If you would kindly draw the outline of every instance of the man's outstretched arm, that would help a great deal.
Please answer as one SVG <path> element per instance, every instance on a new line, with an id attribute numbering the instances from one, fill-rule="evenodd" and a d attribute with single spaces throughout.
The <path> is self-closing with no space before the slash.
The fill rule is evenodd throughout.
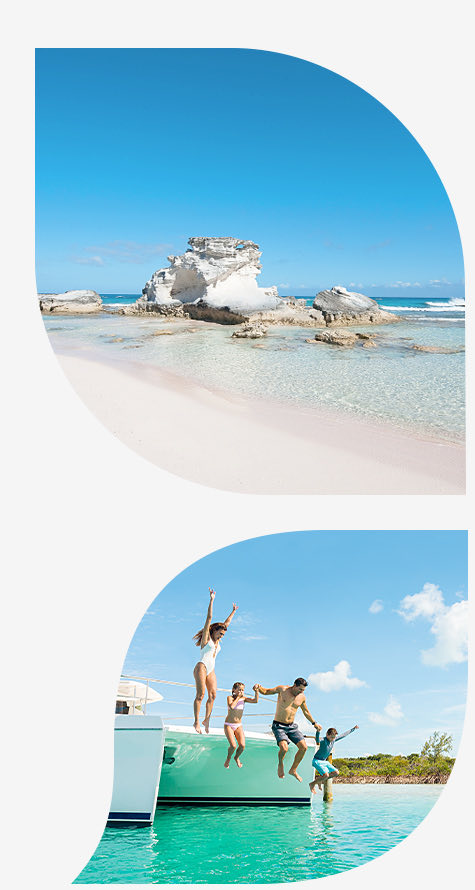
<path id="1" fill-rule="evenodd" d="M 283 691 L 285 687 L 281 685 L 271 688 L 265 688 L 259 684 L 256 684 L 253 688 L 257 690 L 260 694 L 264 695 L 268 695 L 277 694 Z"/>
<path id="2" fill-rule="evenodd" d="M 310 712 L 307 705 L 305 698 L 300 707 L 304 715 L 309 722 L 316 727 L 316 729 L 320 731 L 322 726 L 315 721 Z"/>

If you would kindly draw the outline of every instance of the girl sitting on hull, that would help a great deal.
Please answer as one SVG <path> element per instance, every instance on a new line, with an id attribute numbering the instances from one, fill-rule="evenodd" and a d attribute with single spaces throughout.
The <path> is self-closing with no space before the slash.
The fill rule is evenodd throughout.
<path id="1" fill-rule="evenodd" d="M 206 733 L 209 733 L 209 723 L 217 691 L 217 682 L 214 668 L 217 654 L 220 650 L 220 640 L 224 635 L 238 607 L 235 603 L 229 616 L 222 622 L 211 623 L 214 599 L 216 594 L 214 590 L 209 587 L 210 599 L 207 615 L 204 627 L 193 636 L 197 646 L 201 646 L 201 656 L 193 671 L 196 687 L 196 696 L 194 700 L 194 728 L 197 733 L 202 733 L 199 721 L 200 708 L 206 689 L 208 696 L 203 723 Z"/>
<path id="2" fill-rule="evenodd" d="M 233 683 L 231 695 L 227 697 L 228 711 L 224 725 L 224 731 L 229 743 L 228 753 L 224 765 L 225 768 L 229 768 L 231 758 L 235 750 L 234 759 L 238 767 L 242 767 L 240 757 L 245 748 L 245 738 L 242 723 L 243 708 L 245 703 L 257 703 L 259 695 L 255 685 L 254 690 L 255 694 L 253 699 L 244 695 L 244 684 L 240 682 Z"/>

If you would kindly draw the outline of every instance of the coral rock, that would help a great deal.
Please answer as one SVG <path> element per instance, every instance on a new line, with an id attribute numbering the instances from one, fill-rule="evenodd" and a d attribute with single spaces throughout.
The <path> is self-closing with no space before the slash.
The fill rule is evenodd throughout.
<path id="1" fill-rule="evenodd" d="M 38 294 L 39 304 L 41 312 L 49 312 L 69 314 L 72 313 L 88 313 L 100 311 L 102 308 L 102 299 L 98 293 L 92 290 L 74 290 L 56 294 Z"/>
<path id="2" fill-rule="evenodd" d="M 335 286 L 328 290 L 322 291 L 316 295 L 313 305 L 313 309 L 321 312 L 326 326 L 338 325 L 391 323 L 397 320 L 395 316 L 381 309 L 376 301 L 364 295 L 347 291 L 344 287 Z"/>
<path id="3" fill-rule="evenodd" d="M 143 304 L 165 304 L 176 303 L 186 304 L 203 301 L 209 306 L 219 308 L 227 307 L 232 310 L 242 311 L 276 308 L 281 302 L 276 287 L 259 288 L 256 279 L 261 270 L 260 258 L 261 254 L 258 245 L 251 241 L 245 241 L 230 237 L 191 237 L 188 242 L 190 247 L 182 256 L 168 256 L 169 267 L 157 270 L 143 288 L 142 296 L 136 305 L 139 312 Z"/>

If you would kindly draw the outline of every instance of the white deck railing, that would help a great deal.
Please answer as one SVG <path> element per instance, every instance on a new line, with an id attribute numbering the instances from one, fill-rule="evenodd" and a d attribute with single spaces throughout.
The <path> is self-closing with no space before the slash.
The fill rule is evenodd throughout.
<path id="1" fill-rule="evenodd" d="M 153 703 L 153 692 L 158 692 L 149 684 L 159 684 L 196 689 L 194 684 L 175 681 L 131 675 L 121 674 L 119 686 L 116 698 L 117 702 L 124 702 L 131 703 L 131 714 L 147 714 L 147 705 Z M 193 720 L 192 702 L 176 701 L 163 699 L 164 704 L 182 705 L 190 710 L 185 716 L 161 714 L 164 718 L 176 720 Z M 266 717 L 274 717 L 272 713 L 254 713 L 248 712 L 245 718 Z M 121 685 L 126 683 L 130 686 L 126 694 L 119 691 Z M 231 689 L 217 687 L 217 692 L 231 694 Z M 223 719 L 227 712 L 217 714 L 213 709 L 213 717 Z M 217 705 L 218 710 L 224 710 L 223 706 Z M 274 702 L 277 700 L 269 698 L 266 700 Z"/>

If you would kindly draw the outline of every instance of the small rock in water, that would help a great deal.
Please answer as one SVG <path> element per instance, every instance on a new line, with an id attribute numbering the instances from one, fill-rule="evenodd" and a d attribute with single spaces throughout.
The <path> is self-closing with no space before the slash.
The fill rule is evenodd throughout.
<path id="1" fill-rule="evenodd" d="M 263 337 L 267 333 L 267 329 L 261 322 L 255 322 L 253 323 L 249 323 L 243 324 L 240 328 L 233 332 L 232 337 L 235 338 L 246 338 L 255 339 Z"/>
<path id="2" fill-rule="evenodd" d="M 463 346 L 454 348 L 439 346 L 427 346 L 415 344 L 411 348 L 417 351 L 422 352 L 428 353 L 449 354 L 453 354 L 463 352 L 466 350 Z"/>
<path id="3" fill-rule="evenodd" d="M 318 331 L 315 335 L 315 341 L 333 345 L 341 346 L 345 347 L 352 346 L 359 340 L 358 335 L 352 332 L 335 330 L 327 330 L 323 331 Z"/>

